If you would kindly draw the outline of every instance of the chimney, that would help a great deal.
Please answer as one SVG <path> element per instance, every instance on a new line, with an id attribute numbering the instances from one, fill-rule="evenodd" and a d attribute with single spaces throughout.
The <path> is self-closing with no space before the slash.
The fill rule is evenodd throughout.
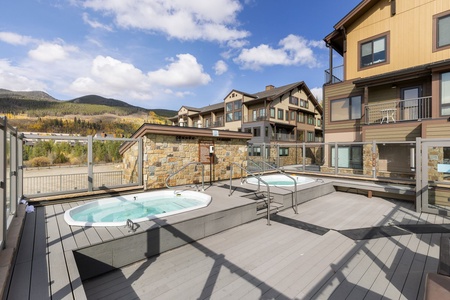
<path id="1" fill-rule="evenodd" d="M 274 85 L 267 85 L 265 90 L 267 91 L 271 90 L 275 88 Z"/>

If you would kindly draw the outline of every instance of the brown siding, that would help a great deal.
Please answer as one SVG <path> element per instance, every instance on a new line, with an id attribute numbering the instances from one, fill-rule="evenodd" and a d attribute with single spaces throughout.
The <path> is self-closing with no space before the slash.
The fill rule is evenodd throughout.
<path id="1" fill-rule="evenodd" d="M 381 141 L 415 141 L 417 137 L 421 137 L 421 124 L 414 123 L 413 126 L 411 123 L 399 124 L 401 123 L 396 123 L 392 125 L 381 125 L 367 126 L 363 128 L 364 141 L 374 141 L 372 140 Z"/>

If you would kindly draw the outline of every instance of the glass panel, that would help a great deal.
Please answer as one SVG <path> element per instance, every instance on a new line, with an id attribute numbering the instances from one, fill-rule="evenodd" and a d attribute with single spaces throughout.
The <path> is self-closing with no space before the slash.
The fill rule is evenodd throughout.
<path id="1" fill-rule="evenodd" d="M 9 130 L 7 130 L 6 135 L 7 138 L 6 143 L 6 195 L 6 216 L 10 216 L 9 215 L 11 211 L 11 193 L 12 189 L 11 184 L 11 165 L 12 167 L 11 160 L 11 136 Z"/>
<path id="2" fill-rule="evenodd" d="M 428 157 L 427 166 L 428 164 L 428 208 L 437 209 L 439 214 L 446 215 L 450 215 L 450 203 L 448 199 L 450 199 L 450 146 L 444 147 L 446 146 L 427 147 Z"/>
<path id="3" fill-rule="evenodd" d="M 361 96 L 356 96 L 358 97 L 352 97 L 351 115 L 351 118 L 354 119 L 360 119 L 361 117 L 361 109 L 362 111 L 361 102 Z"/>
<path id="4" fill-rule="evenodd" d="M 372 42 L 370 42 L 361 45 L 361 66 L 368 66 L 372 64 Z"/>
<path id="5" fill-rule="evenodd" d="M 331 113 L 332 113 L 331 117 L 331 121 L 349 120 L 349 99 L 341 99 L 339 100 L 335 100 L 331 101 Z"/>
<path id="6" fill-rule="evenodd" d="M 445 46 L 450 44 L 450 15 L 438 19 L 438 47 L 440 47 Z"/>
<path id="7" fill-rule="evenodd" d="M 386 61 L 386 57 L 385 40 L 386 40 L 385 37 L 379 39 L 374 41 L 374 45 L 373 46 L 374 50 L 373 57 L 373 62 L 374 64 Z"/>
<path id="8" fill-rule="evenodd" d="M 448 73 L 442 73 L 441 76 L 441 114 L 444 115 L 450 115 L 450 105 L 449 107 L 450 101 L 450 72 L 446 72 Z"/>

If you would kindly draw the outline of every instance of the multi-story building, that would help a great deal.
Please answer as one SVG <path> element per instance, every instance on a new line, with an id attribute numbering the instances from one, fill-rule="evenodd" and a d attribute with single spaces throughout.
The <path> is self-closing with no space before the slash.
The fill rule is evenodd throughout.
<path id="1" fill-rule="evenodd" d="M 330 69 L 326 71 L 327 81 L 324 87 L 324 106 L 325 142 L 339 141 L 398 140 L 413 140 L 417 137 L 428 138 L 450 136 L 450 0 L 364 0 L 335 25 L 333 31 L 324 39 L 330 50 Z M 343 65 L 333 67 L 335 53 L 343 57 Z"/>
<path id="2" fill-rule="evenodd" d="M 265 90 L 257 93 L 249 93 L 233 90 L 226 95 L 223 102 L 199 108 L 181 106 L 177 116 L 171 118 L 173 125 L 239 131 L 252 133 L 253 137 L 250 143 L 271 143 L 276 142 L 280 143 L 313 142 L 322 141 L 323 137 L 322 126 L 322 107 L 304 82 L 298 82 L 275 88 L 272 84 L 266 86 Z"/>
<path id="3" fill-rule="evenodd" d="M 326 143 L 349 142 L 377 142 L 375 152 L 360 145 L 350 146 L 335 155 L 351 168 L 352 162 L 357 162 L 358 167 L 369 172 L 385 173 L 402 172 L 410 176 L 415 176 L 415 158 L 422 158 L 423 163 L 417 167 L 425 174 L 415 178 L 424 184 L 417 189 L 428 191 L 428 181 L 445 182 L 449 180 L 450 164 L 450 142 L 444 142 L 433 147 L 416 149 L 413 142 L 450 138 L 450 0 L 363 0 L 334 26 L 334 30 L 324 38 L 329 51 L 330 68 L 326 72 L 327 81 L 324 85 L 324 137 Z M 407 146 L 394 148 L 392 142 L 402 142 Z M 333 157 L 331 153 L 325 162 L 332 166 Z M 343 61 L 342 65 L 336 66 L 336 57 Z M 365 153 L 374 153 L 367 160 L 363 157 Z M 442 203 L 447 202 L 448 195 L 442 198 Z"/>

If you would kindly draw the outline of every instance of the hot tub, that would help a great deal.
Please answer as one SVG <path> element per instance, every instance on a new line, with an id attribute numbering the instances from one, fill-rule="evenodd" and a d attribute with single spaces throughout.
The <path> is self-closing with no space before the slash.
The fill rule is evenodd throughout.
<path id="1" fill-rule="evenodd" d="M 271 175 L 264 175 L 260 177 L 262 180 L 271 186 L 281 186 L 285 187 L 289 186 L 300 185 L 315 182 L 315 179 L 313 179 L 306 177 L 294 175 L 289 175 L 295 179 L 295 184 L 294 181 L 290 177 L 280 174 L 273 174 Z M 259 180 L 255 177 L 249 177 L 246 179 L 247 183 L 257 185 Z M 261 185 L 265 185 L 262 183 L 261 181 Z"/>
<path id="2" fill-rule="evenodd" d="M 134 223 L 146 221 L 155 218 L 159 218 L 194 210 L 208 206 L 213 197 L 203 193 L 192 191 L 183 191 L 166 190 L 162 191 L 148 192 L 96 200 L 80 206 L 67 210 L 64 215 L 65 221 L 72 226 L 125 226 L 130 219 Z"/>

